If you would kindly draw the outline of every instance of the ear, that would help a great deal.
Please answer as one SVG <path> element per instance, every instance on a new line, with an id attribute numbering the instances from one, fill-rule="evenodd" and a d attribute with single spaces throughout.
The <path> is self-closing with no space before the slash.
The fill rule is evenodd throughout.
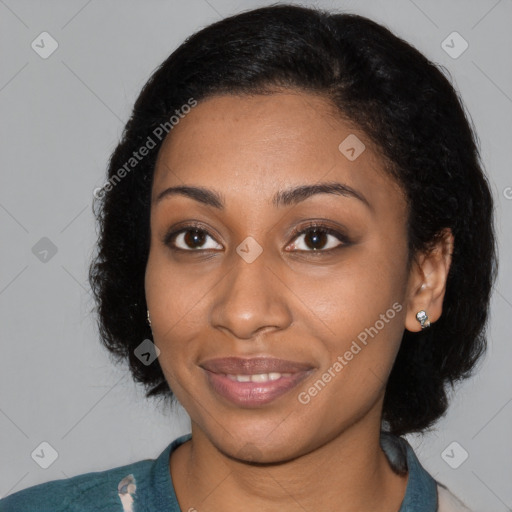
<path id="1" fill-rule="evenodd" d="M 447 277 L 451 263 L 454 244 L 454 238 L 450 228 L 442 229 L 441 235 L 433 248 L 427 252 L 421 253 L 414 258 L 409 277 L 407 288 L 407 309 L 405 321 L 405 327 L 408 331 L 415 332 L 421 331 L 421 323 L 416 319 L 416 315 L 421 309 L 426 312 L 431 323 L 437 321 L 442 313 L 442 306 L 446 288 Z"/>

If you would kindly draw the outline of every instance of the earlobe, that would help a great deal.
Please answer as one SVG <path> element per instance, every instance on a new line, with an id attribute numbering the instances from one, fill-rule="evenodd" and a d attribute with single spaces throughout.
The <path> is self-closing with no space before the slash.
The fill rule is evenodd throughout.
<path id="1" fill-rule="evenodd" d="M 439 319 L 442 313 L 442 306 L 446 289 L 447 278 L 451 264 L 454 242 L 453 234 L 449 228 L 444 228 L 440 234 L 436 243 L 428 252 L 422 253 L 416 257 L 409 278 L 408 301 L 405 327 L 408 331 L 415 332 L 421 331 Z"/>

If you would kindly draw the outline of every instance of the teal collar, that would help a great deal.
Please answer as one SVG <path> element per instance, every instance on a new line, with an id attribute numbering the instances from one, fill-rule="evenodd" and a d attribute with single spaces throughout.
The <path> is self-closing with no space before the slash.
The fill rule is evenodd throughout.
<path id="1" fill-rule="evenodd" d="M 405 496 L 400 508 L 398 512 L 436 512 L 438 507 L 437 484 L 431 475 L 423 468 L 409 443 L 404 438 L 398 438 L 405 444 L 408 473 L 408 481 Z"/>

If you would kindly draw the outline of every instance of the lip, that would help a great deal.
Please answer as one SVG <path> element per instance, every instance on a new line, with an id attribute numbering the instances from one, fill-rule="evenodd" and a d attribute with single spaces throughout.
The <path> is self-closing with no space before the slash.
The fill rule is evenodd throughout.
<path id="1" fill-rule="evenodd" d="M 227 357 L 209 360 L 201 363 L 200 367 L 204 370 L 209 384 L 213 391 L 237 406 L 247 408 L 253 408 L 268 404 L 285 394 L 294 388 L 310 374 L 315 369 L 312 365 L 298 362 L 266 357 L 250 358 Z M 265 382 L 239 382 L 228 377 L 228 375 L 243 375 L 264 374 L 275 373 L 287 374 L 276 380 L 269 380 Z"/>

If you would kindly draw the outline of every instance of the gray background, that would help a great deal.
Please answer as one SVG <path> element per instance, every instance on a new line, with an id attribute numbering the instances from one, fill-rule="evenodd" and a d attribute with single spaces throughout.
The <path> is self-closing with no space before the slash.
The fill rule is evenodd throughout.
<path id="1" fill-rule="evenodd" d="M 86 273 L 95 240 L 95 227 L 91 207 L 94 189 L 103 184 L 107 159 L 117 142 L 137 94 L 155 67 L 190 33 L 229 14 L 272 2 L 223 0 L 157 1 L 109 1 L 89 0 L 46 1 L 0 0 L 0 90 L 1 146 L 0 229 L 1 239 L 0 292 L 1 330 L 0 387 L 0 497 L 42 482 L 110 468 L 158 455 L 171 440 L 188 430 L 188 419 L 183 412 L 169 415 L 157 409 L 155 402 L 146 401 L 124 366 L 115 367 L 98 341 Z M 501 263 L 497 288 L 493 297 L 489 351 L 476 376 L 458 387 L 448 413 L 431 434 L 408 437 L 426 468 L 477 511 L 500 512 L 512 509 L 512 407 L 510 321 L 512 314 L 511 221 L 512 207 L 511 139 L 512 127 L 512 0 L 444 1 L 403 0 L 354 2 L 335 0 L 305 3 L 363 14 L 387 26 L 436 62 L 448 67 L 473 119 L 480 138 L 482 155 L 496 200 Z M 47 60 L 40 57 L 30 46 L 43 30 L 49 32 L 60 46 Z M 456 59 L 448 55 L 440 44 L 455 30 L 470 44 L 467 50 Z M 30 455 L 45 440 L 58 452 L 58 459 L 47 469 L 42 469 Z M 455 440 L 470 455 L 456 470 L 449 466 L 440 454 Z M 45 236 L 58 248 L 43 261 L 31 250 Z M 458 446 L 451 458 L 462 457 Z"/>

